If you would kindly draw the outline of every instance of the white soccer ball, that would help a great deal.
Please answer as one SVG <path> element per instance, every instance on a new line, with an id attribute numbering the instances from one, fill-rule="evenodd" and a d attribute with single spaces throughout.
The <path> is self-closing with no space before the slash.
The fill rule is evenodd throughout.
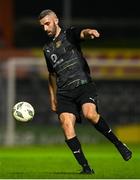
<path id="1" fill-rule="evenodd" d="M 26 122 L 32 120 L 34 116 L 35 112 L 33 107 L 30 103 L 26 102 L 19 102 L 15 104 L 12 110 L 12 114 L 15 119 L 19 121 Z"/>

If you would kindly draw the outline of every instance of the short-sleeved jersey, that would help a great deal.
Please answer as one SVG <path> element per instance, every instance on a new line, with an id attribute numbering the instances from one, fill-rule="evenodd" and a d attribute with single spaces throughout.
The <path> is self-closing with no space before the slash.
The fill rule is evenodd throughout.
<path id="1" fill-rule="evenodd" d="M 81 41 L 80 39 L 80 35 L 81 29 L 72 27 L 65 30 L 62 29 L 59 35 L 55 40 L 51 40 L 46 43 L 43 50 L 44 52 L 45 57 L 49 73 L 56 73 L 57 79 L 57 84 L 58 90 L 70 90 L 75 88 L 79 86 L 80 85 L 90 82 L 91 80 L 89 67 L 85 59 L 82 54 L 80 46 Z"/>

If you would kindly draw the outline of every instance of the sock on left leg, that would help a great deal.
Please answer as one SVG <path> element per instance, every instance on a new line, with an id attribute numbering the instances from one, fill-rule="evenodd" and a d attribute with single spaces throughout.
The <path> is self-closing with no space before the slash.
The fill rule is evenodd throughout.
<path id="1" fill-rule="evenodd" d="M 125 144 L 122 143 L 115 135 L 109 127 L 107 123 L 106 123 L 102 117 L 101 116 L 97 124 L 94 125 L 96 129 L 100 132 L 109 140 L 115 145 L 118 150 L 125 161 L 129 161 L 127 160 L 131 159 L 132 155 L 132 153 Z"/>
<path id="2" fill-rule="evenodd" d="M 100 116 L 99 120 L 97 124 L 94 124 L 94 126 L 96 129 L 97 130 L 101 133 L 109 140 L 114 144 L 115 144 L 115 145 L 120 143 L 119 139 L 118 139 L 114 133 L 112 131 L 104 119 Z"/>

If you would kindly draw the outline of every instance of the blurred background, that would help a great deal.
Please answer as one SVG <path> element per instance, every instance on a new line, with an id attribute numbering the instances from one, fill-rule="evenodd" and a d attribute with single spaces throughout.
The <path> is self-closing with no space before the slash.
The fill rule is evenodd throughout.
<path id="1" fill-rule="evenodd" d="M 64 143 L 64 138 L 57 117 L 50 109 L 48 90 L 48 74 L 42 50 L 44 43 L 46 42 L 47 36 L 41 29 L 37 18 L 40 12 L 45 9 L 51 9 L 55 11 L 59 17 L 62 25 L 68 27 L 72 25 L 84 27 L 92 27 L 98 30 L 101 35 L 99 39 L 85 41 L 82 45 L 83 52 L 90 66 L 92 76 L 96 82 L 99 94 L 99 110 L 115 132 L 123 141 L 131 143 L 140 143 L 140 13 L 138 4 L 134 1 L 130 3 L 125 1 L 105 1 L 89 0 L 85 1 L 77 0 L 32 0 L 28 1 L 10 0 L 0 0 L 0 103 L 0 145 L 28 144 Z M 26 101 L 32 104 L 35 109 L 35 116 L 32 122 L 25 123 L 17 122 L 13 119 L 11 114 L 13 105 L 19 101 Z M 94 142 L 101 142 L 105 141 L 104 137 L 97 133 L 91 125 L 83 119 L 83 123 L 77 126 L 77 133 L 83 143 Z"/>

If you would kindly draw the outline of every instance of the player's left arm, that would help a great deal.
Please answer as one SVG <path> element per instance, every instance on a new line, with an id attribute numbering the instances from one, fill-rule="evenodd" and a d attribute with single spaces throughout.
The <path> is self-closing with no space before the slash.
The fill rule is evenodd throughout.
<path id="1" fill-rule="evenodd" d="M 83 29 L 82 31 L 81 29 L 80 38 L 83 39 L 89 39 L 87 38 L 92 39 L 97 38 L 101 35 L 100 34 L 96 29 Z"/>

